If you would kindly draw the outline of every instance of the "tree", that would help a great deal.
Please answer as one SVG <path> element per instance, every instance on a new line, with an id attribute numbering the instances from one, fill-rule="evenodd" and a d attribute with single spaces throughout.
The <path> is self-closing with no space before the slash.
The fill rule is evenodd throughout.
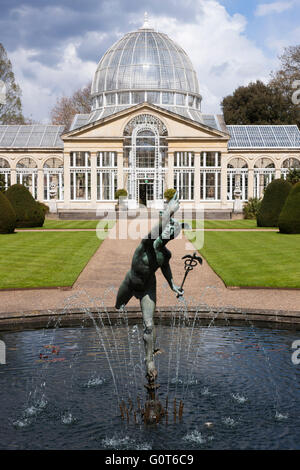
<path id="1" fill-rule="evenodd" d="M 45 216 L 44 212 L 37 201 L 33 197 L 29 190 L 24 186 L 20 184 L 14 184 L 6 191 L 5 195 L 12 205 L 17 217 L 16 224 L 16 228 L 40 227 L 44 225 Z"/>
<path id="2" fill-rule="evenodd" d="M 4 194 L 0 191 L 0 233 L 3 234 L 13 233 L 16 227 L 16 215 L 14 210 L 11 204 Z"/>
<path id="3" fill-rule="evenodd" d="M 279 219 L 279 229 L 281 233 L 292 234 L 300 234 L 300 183 L 296 183 L 292 188 L 280 214 Z"/>
<path id="4" fill-rule="evenodd" d="M 246 86 L 242 86 L 236 89 L 233 94 L 224 98 L 221 104 L 223 111 L 226 124 L 244 125 L 249 124 L 255 124 L 259 125 L 270 124 L 294 124 L 296 120 L 290 111 L 291 105 L 290 101 L 278 88 L 269 86 L 258 80 L 254 84 L 253 82 Z"/>
<path id="5" fill-rule="evenodd" d="M 5 103 L 0 104 L 0 124 L 4 125 L 11 124 L 24 124 L 25 120 L 22 111 L 21 95 L 21 91 L 20 87 L 16 84 L 11 62 L 8 58 L 6 51 L 3 45 L 0 42 L 0 80 L 4 83 L 5 87 Z"/>
<path id="6" fill-rule="evenodd" d="M 294 168 L 296 169 L 290 169 L 288 174 L 287 175 L 287 181 L 288 181 L 293 185 L 298 184 L 296 183 L 300 182 L 300 169 L 298 168 Z"/>
<path id="7" fill-rule="evenodd" d="M 297 91 L 297 98 L 300 94 L 296 89 L 296 87 L 299 91 L 300 86 L 295 82 L 300 80 L 300 44 L 298 45 L 292 46 L 285 48 L 283 54 L 279 58 L 281 62 L 281 66 L 279 70 L 271 73 L 271 79 L 269 86 L 278 90 L 284 95 L 288 102 L 290 107 L 290 112 L 294 120 L 300 128 L 300 111 L 299 104 L 293 102 L 293 96 Z"/>
<path id="8" fill-rule="evenodd" d="M 92 101 L 90 93 L 91 83 L 90 83 L 83 88 L 76 90 L 73 95 L 69 97 L 63 96 L 57 99 L 56 103 L 54 107 L 51 111 L 51 116 L 52 124 L 59 125 L 64 125 L 66 131 L 69 129 L 73 119 L 76 114 L 87 114 L 91 112 L 91 107 Z"/>
<path id="9" fill-rule="evenodd" d="M 257 227 L 278 227 L 278 220 L 283 207 L 292 187 L 291 183 L 283 179 L 275 179 L 266 188 L 262 202 L 257 215 Z"/>

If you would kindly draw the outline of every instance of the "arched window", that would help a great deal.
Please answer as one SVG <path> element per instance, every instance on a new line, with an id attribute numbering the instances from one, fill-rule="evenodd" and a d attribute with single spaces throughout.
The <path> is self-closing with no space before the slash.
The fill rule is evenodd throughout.
<path id="1" fill-rule="evenodd" d="M 296 169 L 300 168 L 300 159 L 292 157 L 291 158 L 287 158 L 283 163 L 282 168 L 291 169 Z"/>
<path id="2" fill-rule="evenodd" d="M 10 186 L 11 182 L 11 171 L 9 163 L 7 160 L 1 157 L 0 158 L 0 187 L 5 189 L 5 190 Z"/>
<path id="3" fill-rule="evenodd" d="M 275 164 L 270 158 L 266 157 L 262 157 L 257 160 L 254 166 L 254 197 L 262 198 L 265 190 L 268 185 L 275 179 Z"/>
<path id="4" fill-rule="evenodd" d="M 63 161 L 56 157 L 51 157 L 46 160 L 43 167 L 44 181 L 44 200 L 48 201 L 52 199 L 63 200 L 64 196 L 63 191 Z"/>
<path id="5" fill-rule="evenodd" d="M 44 169 L 49 168 L 63 168 L 63 161 L 56 157 L 50 157 L 52 158 L 48 158 L 44 164 Z"/>
<path id="6" fill-rule="evenodd" d="M 248 166 L 247 161 L 240 157 L 235 157 L 228 162 L 227 169 L 227 200 L 232 201 L 235 199 L 235 190 L 241 190 L 241 197 L 242 201 L 248 201 Z"/>
<path id="7" fill-rule="evenodd" d="M 30 169 L 37 168 L 37 164 L 36 163 L 33 159 L 29 157 L 25 157 L 18 161 L 17 165 L 17 168 L 23 168 Z"/>
<path id="8" fill-rule="evenodd" d="M 37 165 L 33 158 L 27 157 L 23 157 L 25 158 L 20 159 L 16 165 L 17 169 L 16 173 L 17 179 L 17 184 L 23 184 L 32 194 L 34 198 L 37 198 Z"/>

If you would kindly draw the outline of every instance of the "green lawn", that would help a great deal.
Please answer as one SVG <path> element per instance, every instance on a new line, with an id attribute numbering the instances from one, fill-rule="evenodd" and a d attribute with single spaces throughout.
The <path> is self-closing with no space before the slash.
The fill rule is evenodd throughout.
<path id="1" fill-rule="evenodd" d="M 103 242 L 92 232 L 48 232 L 32 232 L 28 233 L 24 232 L 9 235 L 0 235 L 0 289 L 11 288 L 19 288 L 65 286 L 71 286 L 75 281 L 92 256 Z M 103 238 L 106 236 L 103 232 Z"/>
<path id="2" fill-rule="evenodd" d="M 61 229 L 65 230 L 70 229 L 94 229 L 99 228 L 108 229 L 113 227 L 116 221 L 94 220 L 60 220 L 46 219 L 43 227 L 36 227 L 35 230 L 48 229 Z"/>
<path id="3" fill-rule="evenodd" d="M 262 229 L 256 225 L 256 220 L 237 219 L 239 220 L 204 220 L 204 228 L 207 229 Z M 193 229 L 199 228 L 203 228 L 203 221 L 199 221 L 193 220 L 188 222 Z"/>
<path id="4" fill-rule="evenodd" d="M 267 232 L 205 232 L 205 238 L 204 247 L 199 250 L 213 269 L 223 280 L 227 286 L 244 286 L 263 287 L 300 288 L 300 235 L 285 235 L 277 233 Z M 193 232 L 185 232 L 190 240 Z M 197 241 L 194 241 L 195 246 L 198 248 Z"/>

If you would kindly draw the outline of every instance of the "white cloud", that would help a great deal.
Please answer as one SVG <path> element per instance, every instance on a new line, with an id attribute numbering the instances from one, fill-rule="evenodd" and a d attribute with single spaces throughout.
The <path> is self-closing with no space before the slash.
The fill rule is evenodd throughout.
<path id="1" fill-rule="evenodd" d="M 216 0 L 195 0 L 197 4 L 197 14 L 191 23 L 185 23 L 172 16 L 150 16 L 151 23 L 159 30 L 169 35 L 169 37 L 182 46 L 191 59 L 197 72 L 200 86 L 200 92 L 203 96 L 202 112 L 220 112 L 220 102 L 224 96 L 232 93 L 236 87 L 247 84 L 251 81 L 259 79 L 264 81 L 268 80 L 270 71 L 277 67 L 278 59 L 268 59 L 257 45 L 246 36 L 246 30 L 247 22 L 245 17 L 239 14 L 230 15 L 222 5 Z M 79 59 L 78 51 L 88 40 L 99 41 L 99 51 L 101 43 L 109 38 L 105 34 L 86 33 L 85 37 L 70 40 L 61 50 L 61 59 L 57 67 L 53 67 L 38 63 L 38 51 L 19 49 L 10 54 L 17 80 L 23 91 L 24 114 L 38 120 L 49 120 L 49 114 L 58 97 L 64 94 L 70 95 L 74 90 L 84 85 L 93 78 L 97 63 L 101 58 L 96 56 L 93 62 Z M 123 31 L 131 31 L 130 24 L 122 24 Z M 140 15 L 131 17 L 136 23 L 140 25 Z"/>
<path id="2" fill-rule="evenodd" d="M 40 52 L 33 50 L 18 49 L 10 55 L 16 79 L 22 90 L 22 99 L 24 115 L 31 118 L 45 122 L 49 121 L 50 117 L 50 111 L 55 104 L 57 98 L 63 95 L 70 95 L 77 89 L 87 84 L 92 78 L 96 68 L 96 62 L 84 61 L 78 58 L 76 51 L 76 44 L 72 43 L 65 46 L 61 51 L 61 59 L 57 66 L 53 67 L 38 62 L 35 58 Z"/>
<path id="3" fill-rule="evenodd" d="M 264 16 L 275 13 L 281 13 L 290 9 L 294 6 L 295 2 L 293 0 L 291 1 L 281 1 L 270 3 L 266 3 L 258 5 L 256 10 L 255 12 L 256 16 Z"/>
<path id="4" fill-rule="evenodd" d="M 159 30 L 168 34 L 170 38 L 182 46 L 191 59 L 197 73 L 200 87 L 200 92 L 203 96 L 203 103 L 202 108 L 203 112 L 220 112 L 220 103 L 223 97 L 232 93 L 239 85 L 246 85 L 251 81 L 262 80 L 266 82 L 269 78 L 270 71 L 278 64 L 277 59 L 270 59 L 266 57 L 261 49 L 248 39 L 245 33 L 247 23 L 245 17 L 239 14 L 231 16 L 217 0 L 198 0 L 198 11 L 195 22 L 189 24 L 181 23 L 178 19 L 166 17 L 158 17 L 152 18 L 152 22 Z"/>

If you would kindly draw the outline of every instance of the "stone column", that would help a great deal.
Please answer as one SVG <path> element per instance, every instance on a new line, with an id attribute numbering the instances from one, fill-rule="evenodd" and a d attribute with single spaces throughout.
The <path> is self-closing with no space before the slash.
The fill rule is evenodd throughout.
<path id="1" fill-rule="evenodd" d="M 200 176 L 200 164 L 201 154 L 195 154 L 195 165 L 194 184 L 194 199 L 196 204 L 200 204 L 200 196 L 201 198 L 200 187 L 201 183 Z"/>
<path id="2" fill-rule="evenodd" d="M 118 152 L 117 155 L 117 189 L 126 189 L 124 183 L 123 164 L 123 152 Z"/>
<path id="3" fill-rule="evenodd" d="M 249 168 L 248 171 L 248 200 L 254 197 L 254 170 L 253 168 Z"/>
<path id="4" fill-rule="evenodd" d="M 11 185 L 13 185 L 17 183 L 16 168 L 11 168 Z"/>
<path id="5" fill-rule="evenodd" d="M 227 160 L 226 156 L 221 154 L 221 202 L 222 206 L 226 204 L 227 204 Z"/>
<path id="6" fill-rule="evenodd" d="M 91 152 L 91 205 L 96 208 L 97 200 L 97 156 L 96 152 Z"/>
<path id="7" fill-rule="evenodd" d="M 275 172 L 275 179 L 280 179 L 281 177 L 281 169 L 276 169 Z"/>
<path id="8" fill-rule="evenodd" d="M 38 168 L 37 175 L 37 200 L 42 202 L 44 199 L 44 188 L 43 173 L 43 169 Z"/>
<path id="9" fill-rule="evenodd" d="M 168 189 L 173 188 L 174 188 L 174 152 L 170 152 L 169 154 L 168 152 L 168 168 L 167 179 L 167 183 Z"/>
<path id="10" fill-rule="evenodd" d="M 64 156 L 64 206 L 69 209 L 71 200 L 70 195 L 71 197 L 70 190 L 71 192 L 70 183 L 71 183 L 70 176 L 70 153 L 65 153 Z"/>

